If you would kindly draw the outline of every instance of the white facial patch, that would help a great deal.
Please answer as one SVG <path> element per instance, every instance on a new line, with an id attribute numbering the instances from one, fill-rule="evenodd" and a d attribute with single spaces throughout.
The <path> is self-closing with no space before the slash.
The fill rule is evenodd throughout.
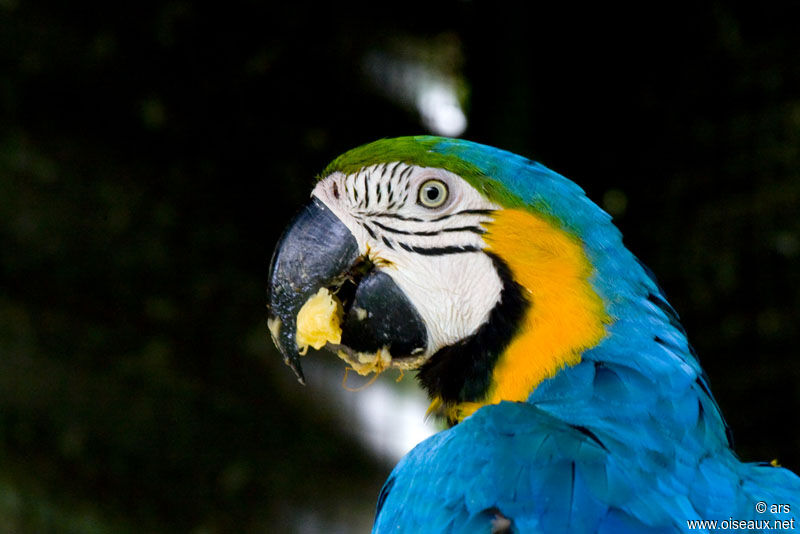
<path id="1" fill-rule="evenodd" d="M 389 275 L 419 312 L 428 330 L 427 356 L 472 334 L 485 322 L 500 298 L 502 283 L 490 257 L 482 251 L 486 246 L 482 236 L 485 230 L 482 224 L 491 221 L 493 212 L 501 207 L 487 200 L 458 175 L 441 169 L 410 166 L 400 162 L 367 166 L 351 176 L 336 172 L 319 182 L 312 193 L 330 209 L 347 227 L 357 240 L 360 253 L 369 256 L 380 270 Z"/>

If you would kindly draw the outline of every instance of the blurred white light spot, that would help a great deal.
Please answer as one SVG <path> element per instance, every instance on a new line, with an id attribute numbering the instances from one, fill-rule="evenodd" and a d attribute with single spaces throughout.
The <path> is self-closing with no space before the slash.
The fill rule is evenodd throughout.
<path id="1" fill-rule="evenodd" d="M 424 415 L 428 405 L 423 394 L 419 391 L 402 391 L 386 383 L 379 381 L 362 391 L 352 393 L 359 397 L 356 407 L 362 430 L 361 434 L 364 439 L 379 455 L 390 458 L 395 461 L 400 459 L 416 445 L 437 431 L 434 425 L 425 419 Z"/>
<path id="2" fill-rule="evenodd" d="M 424 126 L 434 134 L 456 137 L 463 133 L 467 126 L 467 118 L 459 97 L 465 91 L 458 91 L 466 83 L 456 70 L 442 62 L 432 61 L 431 57 L 437 57 L 435 49 L 424 52 L 405 49 L 402 53 L 392 53 L 384 51 L 373 51 L 364 56 L 363 67 L 371 82 L 387 96 L 401 105 L 418 113 Z"/>
<path id="3" fill-rule="evenodd" d="M 310 359 L 304 361 L 309 385 L 320 390 L 315 394 L 327 396 L 335 401 L 337 414 L 342 418 L 346 428 L 349 428 L 379 457 L 395 463 L 420 442 L 434 434 L 439 430 L 432 420 L 426 420 L 425 415 L 429 403 L 423 391 L 417 388 L 411 389 L 394 385 L 391 376 L 382 377 L 360 391 L 348 391 L 342 387 L 343 367 L 322 364 Z M 356 376 L 354 372 L 348 382 L 351 388 L 370 379 Z"/>
<path id="4" fill-rule="evenodd" d="M 467 124 L 467 119 L 461 108 L 454 88 L 442 83 L 433 83 L 426 87 L 420 87 L 417 97 L 417 106 L 425 126 L 435 133 L 446 136 L 457 137 L 465 131 Z"/>

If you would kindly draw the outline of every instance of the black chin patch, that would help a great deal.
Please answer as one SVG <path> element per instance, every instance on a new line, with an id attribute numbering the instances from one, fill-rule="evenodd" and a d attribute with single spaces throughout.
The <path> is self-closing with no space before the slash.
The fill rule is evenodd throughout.
<path id="1" fill-rule="evenodd" d="M 341 343 L 354 351 L 374 353 L 383 348 L 388 347 L 393 359 L 411 356 L 424 350 L 427 344 L 427 331 L 420 315 L 405 295 L 388 274 L 374 269 L 363 276 L 358 283 L 352 302 L 346 304 Z"/>
<path id="2" fill-rule="evenodd" d="M 491 382 L 492 371 L 499 357 L 514 337 L 529 304 L 523 293 L 523 288 L 514 280 L 508 267 L 501 259 L 490 253 L 486 253 L 492 260 L 502 283 L 502 289 L 499 301 L 490 313 L 488 321 L 478 328 L 474 334 L 454 344 L 441 348 L 421 367 L 417 377 L 431 397 L 440 397 L 445 403 L 474 402 L 482 400 L 486 395 Z"/>

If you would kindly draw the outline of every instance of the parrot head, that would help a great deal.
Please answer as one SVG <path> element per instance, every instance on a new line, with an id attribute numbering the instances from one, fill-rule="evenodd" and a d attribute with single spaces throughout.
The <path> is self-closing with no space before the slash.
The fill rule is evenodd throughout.
<path id="1" fill-rule="evenodd" d="M 380 140 L 340 155 L 322 173 L 311 194 L 311 200 L 286 229 L 275 250 L 270 268 L 268 306 L 270 331 L 287 364 L 304 380 L 300 359 L 309 346 L 333 351 L 362 375 L 391 367 L 413 370 L 434 401 L 432 407 L 455 423 L 481 406 L 506 400 L 525 400 L 539 383 L 581 360 L 581 355 L 604 340 L 614 319 L 614 305 L 624 299 L 624 288 L 603 285 L 610 269 L 623 279 L 625 270 L 641 269 L 624 247 L 608 216 L 588 200 L 578 186 L 547 168 L 515 154 L 464 140 L 424 136 Z"/>

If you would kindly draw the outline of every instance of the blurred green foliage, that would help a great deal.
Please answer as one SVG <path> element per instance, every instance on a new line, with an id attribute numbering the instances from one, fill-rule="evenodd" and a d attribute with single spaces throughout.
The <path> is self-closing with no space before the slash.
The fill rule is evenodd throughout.
<path id="1" fill-rule="evenodd" d="M 737 449 L 745 460 L 778 460 L 800 469 L 800 362 L 800 66 L 800 39 L 791 8 L 726 8 L 714 4 L 679 13 L 539 11 L 532 15 L 482 3 L 443 2 L 437 8 L 369 11 L 240 1 L 216 6 L 177 1 L 120 6 L 104 3 L 19 2 L 0 3 L 0 532 L 169 532 L 354 531 L 367 530 L 378 489 L 390 466 L 371 456 L 338 421 L 328 403 L 299 388 L 268 342 L 265 321 L 265 277 L 271 250 L 283 226 L 306 197 L 313 175 L 342 150 L 376 138 L 422 132 L 419 117 L 384 93 L 362 70 L 362 59 L 370 52 L 428 40 L 461 47 L 470 125 L 464 136 L 535 157 L 575 180 L 614 214 L 631 248 L 656 272 L 682 317 L 736 437 Z"/>

